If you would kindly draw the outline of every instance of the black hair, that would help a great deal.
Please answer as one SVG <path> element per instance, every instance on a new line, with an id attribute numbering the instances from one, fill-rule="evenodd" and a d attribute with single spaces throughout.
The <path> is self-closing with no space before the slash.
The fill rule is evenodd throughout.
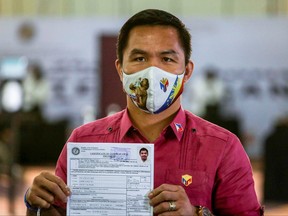
<path id="1" fill-rule="evenodd" d="M 146 25 L 151 26 L 158 26 L 156 25 L 165 26 L 169 26 L 173 27 L 177 30 L 179 39 L 185 55 L 185 64 L 188 63 L 191 56 L 192 49 L 191 46 L 191 36 L 188 30 L 185 26 L 182 21 L 173 15 L 165 11 L 156 9 L 147 9 L 137 13 L 130 18 L 126 22 L 122 27 L 119 33 L 117 41 L 117 57 L 121 65 L 123 62 L 123 52 L 127 45 L 130 31 L 135 27 L 140 26 Z"/>
<path id="2" fill-rule="evenodd" d="M 142 147 L 139 151 L 139 155 L 141 152 L 142 151 L 146 151 L 147 153 L 148 154 L 149 154 L 148 151 L 148 149 L 143 147 L 143 149 Z"/>

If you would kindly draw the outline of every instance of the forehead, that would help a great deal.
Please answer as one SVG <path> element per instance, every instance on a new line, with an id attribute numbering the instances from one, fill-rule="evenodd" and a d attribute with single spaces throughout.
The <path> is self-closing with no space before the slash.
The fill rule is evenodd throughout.
<path id="1" fill-rule="evenodd" d="M 151 26 L 147 25 L 142 25 L 144 26 L 137 26 L 131 29 L 128 36 L 127 45 L 124 51 L 127 50 L 135 48 L 136 45 L 138 49 L 139 48 L 147 48 L 152 47 L 156 48 L 161 46 L 163 48 L 166 46 L 167 49 L 172 47 L 176 48 L 180 48 L 182 49 L 180 40 L 179 38 L 177 29 L 175 27 L 166 25 L 155 25 Z"/>

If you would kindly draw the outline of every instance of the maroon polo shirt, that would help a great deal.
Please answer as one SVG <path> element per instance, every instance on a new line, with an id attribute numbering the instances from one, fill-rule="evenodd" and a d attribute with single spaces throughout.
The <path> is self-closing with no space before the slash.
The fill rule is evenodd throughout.
<path id="1" fill-rule="evenodd" d="M 192 205 L 198 206 L 200 205 L 208 207 L 215 215 L 263 215 L 263 211 L 257 199 L 255 192 L 251 166 L 249 159 L 244 150 L 242 145 L 237 137 L 229 131 L 196 116 L 185 110 L 181 107 L 174 119 L 168 127 L 164 129 L 158 138 L 154 141 L 154 189 L 164 183 L 180 185 L 184 188 L 189 198 Z M 68 142 L 77 142 L 142 143 L 149 143 L 132 124 L 129 118 L 127 109 L 111 116 L 86 124 L 75 129 L 68 140 Z M 59 157 L 56 168 L 56 174 L 66 182 L 67 174 L 67 142 Z M 65 204 L 57 203 L 55 204 L 66 208 Z"/>

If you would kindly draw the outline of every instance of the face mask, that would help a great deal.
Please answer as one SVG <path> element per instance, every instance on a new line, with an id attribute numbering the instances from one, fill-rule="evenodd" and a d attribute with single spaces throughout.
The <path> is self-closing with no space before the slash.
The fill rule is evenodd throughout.
<path id="1" fill-rule="evenodd" d="M 141 71 L 131 74 L 126 74 L 123 70 L 123 85 L 124 89 L 127 94 L 132 100 L 137 107 L 149 113 L 157 114 L 165 110 L 181 95 L 183 88 L 183 82 L 184 72 L 180 75 L 172 74 L 161 69 L 156 67 L 150 67 Z"/>

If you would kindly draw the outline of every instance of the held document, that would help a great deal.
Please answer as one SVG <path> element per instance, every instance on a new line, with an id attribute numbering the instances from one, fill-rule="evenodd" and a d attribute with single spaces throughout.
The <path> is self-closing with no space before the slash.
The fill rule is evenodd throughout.
<path id="1" fill-rule="evenodd" d="M 78 215 L 93 216 L 101 215 L 114 216 L 153 216 L 153 211 L 149 204 L 148 194 L 153 188 L 154 166 L 154 144 L 132 143 L 68 143 L 67 154 L 67 184 L 71 190 L 71 195 L 68 199 L 67 206 L 67 216 L 74 216 Z M 148 149 L 148 156 L 146 161 L 142 161 L 139 152 L 142 147 Z"/>

